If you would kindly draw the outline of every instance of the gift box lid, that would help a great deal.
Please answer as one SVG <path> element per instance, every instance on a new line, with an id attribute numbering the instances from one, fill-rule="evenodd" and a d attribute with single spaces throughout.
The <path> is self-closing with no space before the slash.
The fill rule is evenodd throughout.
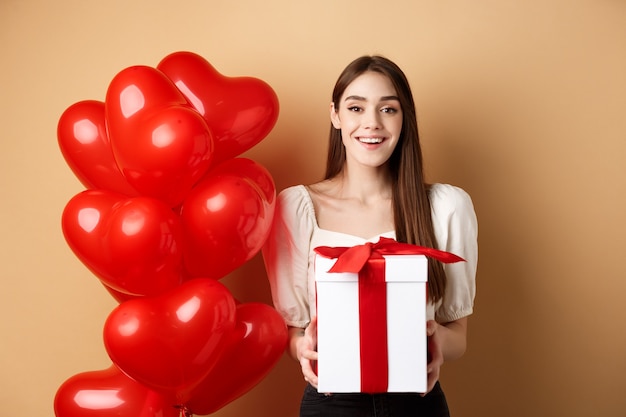
<path id="1" fill-rule="evenodd" d="M 386 282 L 427 282 L 428 272 L 428 258 L 424 255 L 382 255 L 385 259 L 385 278 Z M 337 259 L 328 258 L 320 255 L 316 255 L 315 264 L 315 278 L 317 282 L 358 282 L 358 274 L 354 273 L 338 272 L 327 272 L 335 263 Z"/>

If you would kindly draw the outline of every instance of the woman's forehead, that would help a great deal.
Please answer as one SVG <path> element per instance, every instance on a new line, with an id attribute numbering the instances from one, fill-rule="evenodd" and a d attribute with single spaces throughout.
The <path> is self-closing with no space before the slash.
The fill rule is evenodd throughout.
<path id="1" fill-rule="evenodd" d="M 379 100 L 382 98 L 393 99 L 397 99 L 397 93 L 390 79 L 385 75 L 375 72 L 368 71 L 355 78 L 346 88 L 342 96 L 342 101 L 351 98 L 370 100 L 374 99 Z"/>

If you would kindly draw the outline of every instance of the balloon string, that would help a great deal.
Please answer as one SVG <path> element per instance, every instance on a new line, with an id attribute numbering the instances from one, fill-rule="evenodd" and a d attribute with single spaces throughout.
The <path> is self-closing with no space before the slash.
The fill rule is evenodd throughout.
<path id="1" fill-rule="evenodd" d="M 176 405 L 175 407 L 181 410 L 180 411 L 179 417 L 193 417 L 193 414 L 190 409 L 183 405 Z"/>

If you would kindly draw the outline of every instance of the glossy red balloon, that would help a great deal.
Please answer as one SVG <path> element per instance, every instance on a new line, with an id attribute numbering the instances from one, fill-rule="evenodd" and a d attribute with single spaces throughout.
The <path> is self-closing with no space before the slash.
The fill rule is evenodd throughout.
<path id="1" fill-rule="evenodd" d="M 104 344 L 111 360 L 125 373 L 135 380 L 155 390 L 173 395 L 179 404 L 183 404 L 188 398 L 190 390 L 200 383 L 216 364 L 235 326 L 235 301 L 227 288 L 218 281 L 205 278 L 198 278 L 186 282 L 162 295 L 126 301 L 119 305 L 111 312 L 104 325 Z"/>
<path id="2" fill-rule="evenodd" d="M 259 383 L 271 370 L 282 356 L 287 344 L 287 328 L 283 319 L 272 307 L 261 303 L 246 303 L 237 306 L 237 323 L 233 345 L 223 354 L 218 363 L 197 387 L 192 391 L 191 398 L 185 405 L 195 414 L 205 415 L 213 413 L 246 393 Z"/>
<path id="3" fill-rule="evenodd" d="M 103 252 L 103 240 L 108 230 L 107 219 L 113 207 L 126 199 L 126 196 L 104 190 L 88 190 L 77 194 L 68 201 L 62 213 L 62 230 L 67 243 L 77 257 L 99 278 L 106 273 L 106 266 L 109 262 L 107 255 Z"/>
<path id="4" fill-rule="evenodd" d="M 279 112 L 279 103 L 276 94 L 270 86 L 262 80 L 252 77 L 228 77 L 220 74 L 207 60 L 197 54 L 182 51 L 167 55 L 156 67 L 165 73 L 188 99 L 191 104 L 203 115 L 214 135 L 215 143 L 215 162 L 218 163 L 237 156 L 260 142 L 273 128 L 277 120 Z"/>
<path id="5" fill-rule="evenodd" d="M 248 261 L 259 251 L 267 238 L 273 219 L 276 193 L 273 179 L 267 170 L 259 164 L 251 160 L 243 158 L 235 158 L 224 162 L 209 172 L 191 191 L 183 203 L 180 217 L 185 236 L 184 263 L 188 276 L 218 279 L 223 277 Z"/>
<path id="6" fill-rule="evenodd" d="M 210 166 L 213 155 L 213 138 L 205 120 L 188 102 L 184 95 L 178 89 L 160 70 L 146 66 L 135 66 L 124 69 L 113 78 L 107 91 L 105 103 L 105 114 L 109 136 L 116 161 L 127 181 L 142 195 L 156 198 L 162 200 L 171 207 L 177 206 L 197 181 L 203 176 Z"/>
<path id="7" fill-rule="evenodd" d="M 153 198 L 141 197 L 130 198 L 103 190 L 86 190 L 73 197 L 67 204 L 62 215 L 62 228 L 67 243 L 79 259 L 106 285 L 116 291 L 134 295 L 157 295 L 176 287 L 182 282 L 182 247 L 183 235 L 179 217 L 164 203 Z"/>
<path id="8" fill-rule="evenodd" d="M 161 394 L 151 390 L 126 376 L 114 366 L 104 370 L 86 372 L 75 375 L 64 382 L 57 390 L 54 401 L 54 411 L 56 417 L 179 417 L 181 411 L 174 407 L 174 403 Z"/>
<path id="9" fill-rule="evenodd" d="M 122 303 L 122 302 L 140 298 L 144 296 L 139 295 L 135 295 L 129 294 L 119 291 L 116 290 L 108 286 L 102 282 L 103 286 L 107 291 L 118 303 Z"/>
<path id="10" fill-rule="evenodd" d="M 105 107 L 103 102 L 94 100 L 84 100 L 76 103 L 67 108 L 60 117 L 57 127 L 57 136 L 59 147 L 67 163 L 80 182 L 88 189 L 103 189 L 121 193 L 130 196 L 138 196 L 137 191 L 130 186 L 117 166 L 106 130 L 105 115 Z"/>

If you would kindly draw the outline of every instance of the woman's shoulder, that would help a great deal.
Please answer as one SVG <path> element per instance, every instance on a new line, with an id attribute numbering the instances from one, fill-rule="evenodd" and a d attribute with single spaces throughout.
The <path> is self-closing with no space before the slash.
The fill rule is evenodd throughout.
<path id="1" fill-rule="evenodd" d="M 278 194 L 277 201 L 278 206 L 282 212 L 288 211 L 297 215 L 306 214 L 314 214 L 313 207 L 309 193 L 305 185 L 293 185 L 284 189 Z"/>
<path id="2" fill-rule="evenodd" d="M 293 185 L 286 188 L 280 191 L 278 195 L 279 199 L 288 200 L 298 199 L 302 199 L 306 193 L 306 187 L 300 184 L 298 185 Z"/>
<path id="3" fill-rule="evenodd" d="M 472 200 L 469 194 L 463 189 L 457 186 L 450 184 L 436 183 L 431 185 L 430 190 L 430 199 L 432 211 L 435 213 L 452 213 L 462 211 L 474 210 Z"/>
<path id="4" fill-rule="evenodd" d="M 274 228 L 287 230 L 291 235 L 308 236 L 315 230 L 317 225 L 314 207 L 306 186 L 304 185 L 294 185 L 286 188 L 279 192 L 277 198 L 274 216 Z"/>
<path id="5" fill-rule="evenodd" d="M 281 205 L 286 203 L 291 206 L 296 205 L 300 205 L 315 212 L 314 208 L 321 204 L 337 204 L 333 191 L 336 188 L 333 181 L 324 180 L 319 182 L 306 185 L 296 185 L 285 188 L 279 195 L 279 200 L 281 200 Z"/>

